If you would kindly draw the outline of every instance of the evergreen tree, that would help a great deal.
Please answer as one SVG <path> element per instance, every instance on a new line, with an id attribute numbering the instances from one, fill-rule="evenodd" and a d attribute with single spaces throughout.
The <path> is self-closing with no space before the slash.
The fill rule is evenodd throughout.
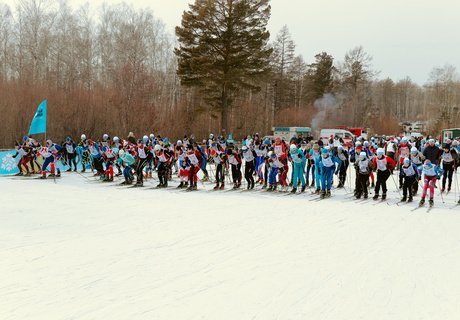
<path id="1" fill-rule="evenodd" d="M 189 10 L 183 13 L 181 26 L 176 28 L 176 33 L 180 46 L 174 50 L 178 60 L 178 67 L 177 72 L 184 86 L 198 87 L 203 94 L 210 106 L 221 113 L 221 129 L 228 129 L 228 116 L 232 101 L 232 97 L 241 89 L 260 90 L 259 81 L 269 73 L 269 58 L 272 51 L 267 45 L 270 34 L 266 28 L 270 15 L 271 8 L 268 0 L 195 0 L 194 4 L 189 5 Z"/>
<path id="2" fill-rule="evenodd" d="M 325 52 L 315 55 L 315 62 L 309 66 L 310 88 L 312 101 L 322 97 L 326 93 L 332 92 L 334 78 L 333 77 L 333 73 L 335 69 L 333 65 L 333 57 Z"/>

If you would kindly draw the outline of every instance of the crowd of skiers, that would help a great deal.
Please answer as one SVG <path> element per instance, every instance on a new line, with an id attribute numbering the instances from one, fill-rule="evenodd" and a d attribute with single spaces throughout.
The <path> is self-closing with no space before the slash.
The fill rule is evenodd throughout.
<path id="1" fill-rule="evenodd" d="M 131 131 L 125 140 L 104 134 L 99 142 L 81 135 L 80 141 L 74 142 L 69 136 L 60 144 L 47 140 L 44 146 L 26 135 L 21 143 L 16 142 L 16 157 L 20 157 L 18 167 L 22 176 L 40 172 L 43 179 L 61 174 L 56 162 L 60 161 L 69 167 L 68 171 L 77 171 L 77 163 L 81 163 L 83 173 L 90 168 L 103 181 L 113 181 L 115 175 L 124 175 L 124 184 L 142 186 L 145 177 L 151 177 L 156 170 L 160 188 L 166 187 L 174 174 L 178 175 L 180 182 L 178 188 L 197 189 L 198 173 L 201 169 L 205 182 L 209 179 L 208 169 L 212 169 L 215 180 L 215 189 L 224 189 L 228 179 L 236 190 L 241 187 L 244 173 L 247 189 L 251 190 L 258 184 L 268 191 L 287 190 L 292 185 L 291 193 L 304 192 L 308 186 L 322 198 L 330 197 L 334 175 L 338 176 L 337 188 L 346 188 L 347 176 L 352 167 L 356 172 L 353 195 L 357 198 L 368 198 L 370 188 L 374 189 L 374 200 L 380 199 L 385 200 L 387 196 L 387 181 L 395 170 L 399 171 L 399 187 L 402 191 L 402 201 L 411 202 L 421 183 L 422 189 L 420 204 L 424 203 L 429 189 L 429 202 L 432 206 L 437 181 L 441 180 L 441 193 L 450 192 L 453 184 L 453 176 L 460 164 L 460 139 L 446 141 L 441 146 L 434 138 L 418 139 L 411 137 L 373 137 L 368 141 L 360 137 L 356 138 L 350 147 L 345 146 L 342 139 L 333 135 L 328 142 L 303 139 L 301 135 L 285 142 L 281 137 L 263 138 L 256 134 L 247 137 L 238 143 L 231 137 L 209 135 L 208 139 L 197 141 L 193 135 L 172 143 L 167 139 L 153 133 L 138 140 Z M 43 156 L 43 163 L 39 165 L 37 156 Z"/>

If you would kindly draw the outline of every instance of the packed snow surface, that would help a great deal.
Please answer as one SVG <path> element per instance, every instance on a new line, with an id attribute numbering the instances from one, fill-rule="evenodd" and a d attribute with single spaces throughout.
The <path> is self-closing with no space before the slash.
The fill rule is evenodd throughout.
<path id="1" fill-rule="evenodd" d="M 156 190 L 150 188 L 157 182 L 149 179 L 144 188 L 129 188 L 98 182 L 93 177 L 67 173 L 59 180 L 0 178 L 0 319 L 7 320 L 170 319 L 320 319 L 324 320 L 389 319 L 460 319 L 460 208 L 449 209 L 454 203 L 454 193 L 444 198 L 445 204 L 441 202 L 437 188 L 434 209 L 427 213 L 426 207 L 411 212 L 417 203 L 400 206 L 395 205 L 398 195 L 389 179 L 390 201 L 374 205 L 374 201 L 359 203 L 349 199 L 343 190 L 333 190 L 333 198 L 316 202 L 308 195 L 286 196 L 262 192 L 210 191 L 212 184 L 197 186 L 208 191 L 186 192 L 174 189 Z"/>

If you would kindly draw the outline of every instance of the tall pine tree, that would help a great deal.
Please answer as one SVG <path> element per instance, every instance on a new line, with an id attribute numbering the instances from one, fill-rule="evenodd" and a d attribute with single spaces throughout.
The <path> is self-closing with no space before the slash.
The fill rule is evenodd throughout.
<path id="1" fill-rule="evenodd" d="M 260 90 L 259 81 L 269 73 L 269 60 L 272 50 L 268 47 L 269 33 L 266 28 L 270 15 L 271 8 L 268 0 L 195 0 L 194 4 L 189 4 L 189 10 L 183 13 L 181 26 L 175 28 L 179 43 L 179 47 L 175 49 L 175 53 L 178 58 L 178 68 L 177 72 L 183 85 L 199 88 L 208 103 L 221 114 L 221 129 L 228 129 L 228 117 L 233 98 L 240 89 L 247 89 L 256 91 Z"/>

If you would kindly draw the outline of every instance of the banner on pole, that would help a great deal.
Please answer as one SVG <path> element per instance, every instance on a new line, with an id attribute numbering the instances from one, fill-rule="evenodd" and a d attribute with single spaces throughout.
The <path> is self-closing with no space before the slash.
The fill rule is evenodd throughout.
<path id="1" fill-rule="evenodd" d="M 47 102 L 45 99 L 38 107 L 37 111 L 35 114 L 30 126 L 29 135 L 35 134 L 46 133 L 47 127 L 46 129 L 47 107 Z"/>

